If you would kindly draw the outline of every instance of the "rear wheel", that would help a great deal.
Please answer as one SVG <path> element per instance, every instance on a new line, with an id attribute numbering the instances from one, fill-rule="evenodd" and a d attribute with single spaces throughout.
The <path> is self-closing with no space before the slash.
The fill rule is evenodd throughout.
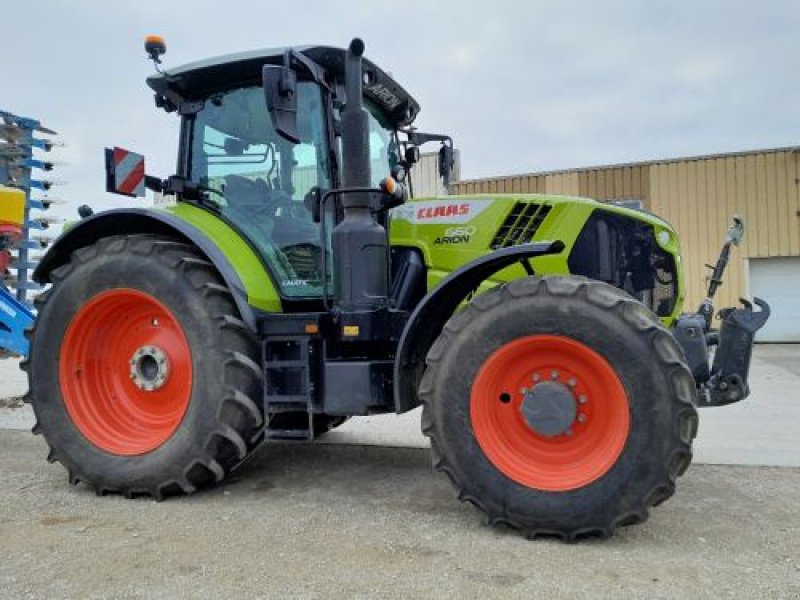
<path id="1" fill-rule="evenodd" d="M 76 252 L 70 262 L 52 272 L 53 287 L 38 300 L 39 313 L 31 337 L 31 352 L 28 364 L 30 397 L 38 421 L 34 431 L 43 434 L 50 447 L 50 460 L 58 460 L 67 468 L 71 482 L 85 481 L 99 493 L 117 492 L 130 496 L 142 494 L 160 498 L 171 493 L 190 492 L 203 485 L 218 482 L 256 446 L 263 436 L 263 416 L 257 404 L 263 386 L 256 337 L 238 317 L 233 298 L 213 266 L 189 245 L 150 236 L 109 237 Z"/>
<path id="2" fill-rule="evenodd" d="M 461 499 L 473 503 L 487 514 L 490 522 L 510 524 L 528 536 L 553 535 L 570 540 L 583 536 L 609 536 L 616 527 L 646 520 L 650 508 L 674 494 L 675 480 L 689 465 L 698 418 L 693 404 L 694 382 L 685 365 L 680 347 L 646 307 L 617 289 L 603 283 L 576 277 L 545 277 L 519 280 L 483 294 L 450 320 L 430 352 L 419 392 L 424 403 L 423 430 L 431 439 L 435 465 L 452 479 Z"/>

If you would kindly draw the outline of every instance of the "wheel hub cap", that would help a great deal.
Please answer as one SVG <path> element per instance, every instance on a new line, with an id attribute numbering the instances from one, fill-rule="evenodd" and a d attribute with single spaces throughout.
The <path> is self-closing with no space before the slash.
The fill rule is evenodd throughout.
<path id="1" fill-rule="evenodd" d="M 553 381 L 543 381 L 524 393 L 520 408 L 523 417 L 528 426 L 535 432 L 544 436 L 550 437 L 567 432 L 575 419 L 577 414 L 577 408 L 574 396 L 566 385 Z"/>
<path id="2" fill-rule="evenodd" d="M 154 391 L 160 389 L 166 382 L 169 375 L 169 361 L 166 352 L 158 346 L 142 346 L 135 351 L 130 361 L 130 375 L 132 382 L 142 391 Z"/>

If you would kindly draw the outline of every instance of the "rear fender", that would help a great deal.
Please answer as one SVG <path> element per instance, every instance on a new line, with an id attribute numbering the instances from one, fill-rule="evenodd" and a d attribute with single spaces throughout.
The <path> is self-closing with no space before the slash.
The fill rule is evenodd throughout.
<path id="1" fill-rule="evenodd" d="M 419 303 L 406 324 L 398 345 L 394 368 L 394 391 L 395 409 L 397 413 L 406 412 L 420 405 L 417 395 L 417 387 L 425 367 L 425 357 L 446 323 L 461 303 L 485 281 L 501 270 L 515 263 L 522 263 L 529 273 L 534 274 L 528 260 L 540 256 L 560 253 L 565 247 L 561 241 L 543 241 L 511 247 L 493 252 L 463 266 L 449 275 Z"/>
<path id="2" fill-rule="evenodd" d="M 255 316 L 252 308 L 249 304 L 246 290 L 241 278 L 232 264 L 213 241 L 199 229 L 171 213 L 145 209 L 128 208 L 105 211 L 80 221 L 60 236 L 54 243 L 39 263 L 33 275 L 34 280 L 42 284 L 49 283 L 52 271 L 70 260 L 71 254 L 76 250 L 93 244 L 102 238 L 115 235 L 154 234 L 172 237 L 191 244 L 198 248 L 215 267 L 231 292 L 243 320 L 255 331 Z"/>

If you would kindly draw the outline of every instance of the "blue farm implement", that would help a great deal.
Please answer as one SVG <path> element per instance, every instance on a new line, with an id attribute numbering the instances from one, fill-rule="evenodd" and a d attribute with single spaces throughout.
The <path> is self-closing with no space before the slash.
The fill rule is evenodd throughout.
<path id="1" fill-rule="evenodd" d="M 0 356 L 6 354 L 27 356 L 29 344 L 24 334 L 25 330 L 33 324 L 34 315 L 30 309 L 15 298 L 9 290 L 0 283 Z"/>

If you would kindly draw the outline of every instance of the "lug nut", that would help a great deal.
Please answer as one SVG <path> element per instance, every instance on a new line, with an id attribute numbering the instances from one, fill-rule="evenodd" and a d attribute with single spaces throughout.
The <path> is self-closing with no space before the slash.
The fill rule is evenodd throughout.
<path id="1" fill-rule="evenodd" d="M 581 423 L 585 423 L 587 419 L 586 415 L 582 414 L 579 414 L 577 418 L 578 422 Z"/>
<path id="2" fill-rule="evenodd" d="M 540 376 L 538 373 L 534 373 L 532 377 L 532 380 L 535 382 L 539 382 L 540 380 Z"/>
<path id="3" fill-rule="evenodd" d="M 559 373 L 557 370 L 553 370 L 552 372 L 551 370 L 551 379 L 555 380 L 558 379 L 559 375 Z"/>
<path id="4" fill-rule="evenodd" d="M 576 387 L 577 381 L 574 377 L 568 380 L 568 385 L 573 388 Z"/>
<path id="5" fill-rule="evenodd" d="M 587 402 L 587 397 L 583 394 L 578 397 L 578 402 L 581 404 L 586 404 Z"/>

